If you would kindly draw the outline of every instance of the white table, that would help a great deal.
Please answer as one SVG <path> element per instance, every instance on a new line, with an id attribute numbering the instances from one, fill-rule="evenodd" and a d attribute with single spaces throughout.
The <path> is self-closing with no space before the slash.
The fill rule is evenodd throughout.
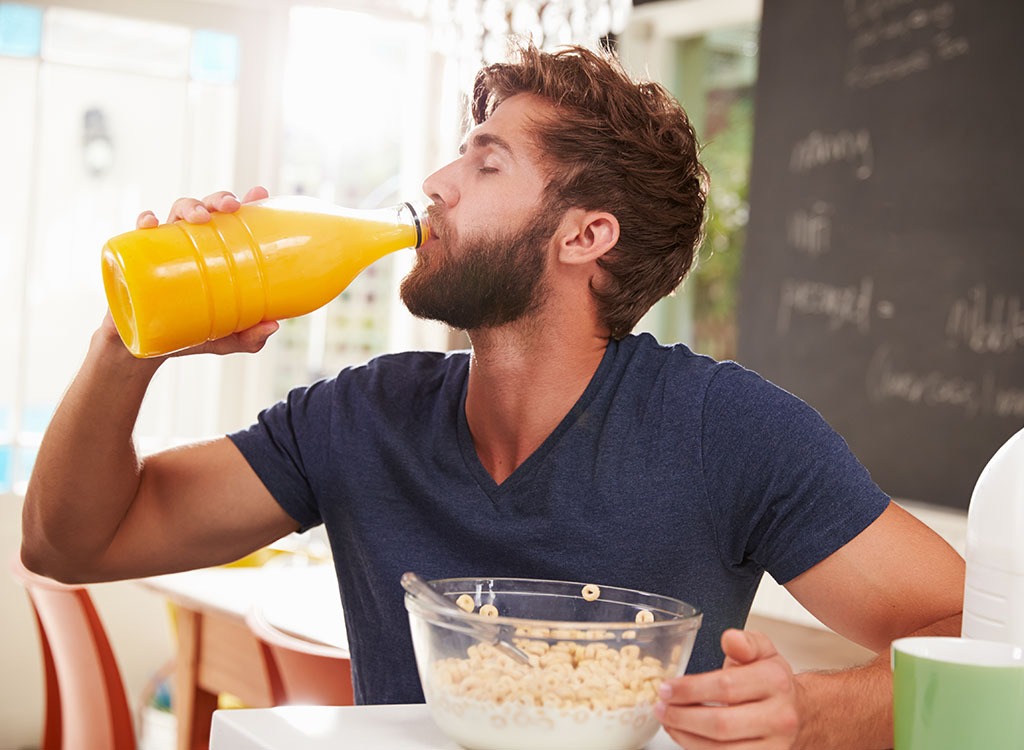
<path id="1" fill-rule="evenodd" d="M 254 607 L 261 608 L 268 621 L 279 629 L 307 640 L 347 649 L 348 641 L 335 571 L 332 563 L 301 565 L 276 564 L 272 562 L 260 567 L 215 567 L 141 579 L 139 583 L 181 605 L 204 611 L 213 611 L 242 619 Z"/>
<path id="2" fill-rule="evenodd" d="M 384 750 L 459 750 L 460 746 L 448 739 L 434 723 L 426 706 L 422 704 L 406 705 L 357 706 L 345 707 L 295 706 L 261 709 L 222 710 L 215 712 L 209 750 L 363 750 L 367 748 L 380 748 Z M 678 746 L 661 730 L 647 746 L 647 750 L 679 750 Z"/>

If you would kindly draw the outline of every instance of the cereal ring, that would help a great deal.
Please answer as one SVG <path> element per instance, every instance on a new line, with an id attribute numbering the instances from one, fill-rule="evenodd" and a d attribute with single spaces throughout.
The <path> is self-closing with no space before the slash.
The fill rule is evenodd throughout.
<path id="1" fill-rule="evenodd" d="M 600 596 L 600 589 L 597 585 L 591 584 L 583 585 L 582 592 L 582 598 L 587 601 L 596 601 Z"/>
<path id="2" fill-rule="evenodd" d="M 653 623 L 655 619 L 653 614 L 650 610 L 642 609 L 636 613 L 635 622 L 638 624 L 648 624 Z"/>
<path id="3" fill-rule="evenodd" d="M 493 617 L 498 615 L 498 609 L 492 604 L 484 604 L 479 609 L 479 614 L 484 616 Z"/>
<path id="4" fill-rule="evenodd" d="M 466 612 L 472 612 L 475 608 L 475 603 L 473 597 L 467 594 L 461 594 L 456 600 L 456 605 Z"/>

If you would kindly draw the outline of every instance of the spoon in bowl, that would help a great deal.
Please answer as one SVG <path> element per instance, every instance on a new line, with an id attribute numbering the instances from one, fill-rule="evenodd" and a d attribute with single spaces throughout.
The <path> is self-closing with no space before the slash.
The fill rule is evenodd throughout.
<path id="1" fill-rule="evenodd" d="M 517 662 L 527 665 L 531 664 L 530 655 L 503 637 L 500 629 L 483 622 L 469 622 L 470 626 L 473 632 L 473 636 L 484 642 L 491 644 L 497 649 Z M 433 603 L 443 608 L 454 609 L 464 612 L 456 603 L 436 590 L 415 573 L 410 571 L 403 574 L 401 578 L 401 583 L 403 587 L 410 595 Z M 483 619 L 483 616 L 476 615 L 476 617 Z"/>

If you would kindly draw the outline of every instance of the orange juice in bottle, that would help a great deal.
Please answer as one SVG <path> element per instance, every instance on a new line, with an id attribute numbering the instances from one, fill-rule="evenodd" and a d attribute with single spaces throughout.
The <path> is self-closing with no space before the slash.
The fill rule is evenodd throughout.
<path id="1" fill-rule="evenodd" d="M 309 197 L 287 196 L 246 203 L 233 213 L 214 213 L 208 223 L 192 224 L 183 221 L 124 233 L 109 240 L 102 251 L 103 280 L 110 311 L 121 338 L 135 357 L 159 356 L 231 334 L 261 322 L 299 316 L 319 308 L 338 295 L 368 265 L 385 255 L 403 248 L 420 247 L 429 233 L 426 212 L 408 202 L 388 209 L 345 209 Z"/>

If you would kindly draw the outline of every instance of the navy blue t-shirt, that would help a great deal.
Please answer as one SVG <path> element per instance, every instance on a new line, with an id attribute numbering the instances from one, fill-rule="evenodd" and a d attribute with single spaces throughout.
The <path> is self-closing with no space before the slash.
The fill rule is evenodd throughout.
<path id="1" fill-rule="evenodd" d="M 703 610 L 704 617 L 688 672 L 721 667 L 720 635 L 727 627 L 742 627 L 764 570 L 783 584 L 837 550 L 868 526 L 889 502 L 839 437 L 811 407 L 741 366 L 696 355 L 683 345 L 664 346 L 645 334 L 611 342 L 585 393 L 543 444 L 499 486 L 478 460 L 464 411 L 469 358 L 468 352 L 388 354 L 302 389 L 261 413 L 256 425 L 230 436 L 280 505 L 305 529 L 323 522 L 332 546 L 350 643 L 356 699 L 360 703 L 422 702 L 399 578 L 408 569 L 428 579 L 459 576 L 549 578 L 634 588 L 679 598 Z"/>

